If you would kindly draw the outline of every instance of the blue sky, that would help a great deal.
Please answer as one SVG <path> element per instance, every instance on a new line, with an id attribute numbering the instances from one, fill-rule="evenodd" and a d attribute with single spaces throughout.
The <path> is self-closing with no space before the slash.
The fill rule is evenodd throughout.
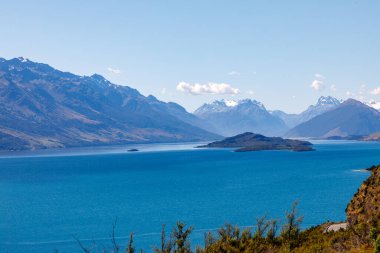
<path id="1" fill-rule="evenodd" d="M 21 56 L 49 64 L 56 68 L 82 75 L 101 74 L 114 83 L 132 86 L 145 95 L 152 94 L 162 100 L 178 102 L 191 112 L 203 103 L 223 98 L 230 99 L 253 98 L 262 102 L 270 109 L 282 109 L 288 112 L 300 112 L 322 95 L 330 95 L 343 99 L 351 97 L 367 101 L 380 99 L 380 66 L 380 1 L 352 1 L 346 0 L 308 1 L 144 1 L 2 1 L 0 12 L 0 56 L 8 59 Z"/>

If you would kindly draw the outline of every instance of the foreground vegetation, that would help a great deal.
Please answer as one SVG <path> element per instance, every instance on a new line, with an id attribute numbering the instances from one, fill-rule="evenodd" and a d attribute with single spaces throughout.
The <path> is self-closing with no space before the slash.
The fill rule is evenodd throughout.
<path id="1" fill-rule="evenodd" d="M 268 220 L 264 217 L 257 219 L 255 229 L 248 228 L 244 229 L 229 224 L 225 225 L 215 233 L 209 232 L 204 235 L 204 246 L 191 247 L 189 239 L 193 228 L 181 222 L 177 223 L 169 237 L 166 237 L 165 226 L 162 227 L 161 243 L 160 247 L 154 247 L 153 252 L 158 253 L 188 253 L 192 252 L 201 253 L 225 253 L 250 252 L 254 253 L 319 252 L 332 253 L 336 252 L 367 253 L 380 253 L 380 166 L 371 166 L 371 176 L 363 183 L 346 208 L 348 228 L 329 232 L 327 228 L 333 223 L 327 223 L 302 231 L 300 227 L 302 222 L 302 217 L 298 215 L 295 202 L 290 211 L 286 213 L 285 220 L 282 224 L 275 220 Z M 86 247 L 78 240 L 81 249 L 87 253 L 93 252 L 132 253 L 137 252 L 133 244 L 133 232 L 130 236 L 129 242 L 124 246 L 117 243 L 113 232 L 111 248 L 99 248 L 94 245 Z"/>

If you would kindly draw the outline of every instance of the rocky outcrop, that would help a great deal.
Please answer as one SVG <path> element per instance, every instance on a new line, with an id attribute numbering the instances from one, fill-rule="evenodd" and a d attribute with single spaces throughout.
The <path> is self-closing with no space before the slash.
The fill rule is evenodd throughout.
<path id="1" fill-rule="evenodd" d="M 380 165 L 374 166 L 368 169 L 371 173 L 370 177 L 364 181 L 348 205 L 346 209 L 347 221 L 352 226 L 363 223 L 368 225 L 371 227 L 377 227 L 377 224 L 380 219 Z"/>

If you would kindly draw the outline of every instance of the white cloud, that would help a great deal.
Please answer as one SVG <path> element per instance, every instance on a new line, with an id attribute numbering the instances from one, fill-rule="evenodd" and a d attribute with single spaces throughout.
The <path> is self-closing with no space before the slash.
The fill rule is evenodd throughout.
<path id="1" fill-rule="evenodd" d="M 352 93 L 350 91 L 346 91 L 346 96 L 350 96 Z"/>
<path id="2" fill-rule="evenodd" d="M 312 82 L 311 86 L 314 90 L 319 91 L 324 89 L 325 88 L 324 84 L 322 80 L 318 80 L 316 79 Z"/>
<path id="3" fill-rule="evenodd" d="M 166 94 L 167 91 L 166 88 L 162 88 L 161 90 L 161 94 L 164 94 L 162 95 Z"/>
<path id="4" fill-rule="evenodd" d="M 325 79 L 325 78 L 322 74 L 316 73 L 315 76 L 315 78 L 321 80 L 321 79 Z"/>
<path id="5" fill-rule="evenodd" d="M 250 95 L 254 95 L 255 93 L 256 92 L 252 90 L 249 90 L 246 92 Z"/>
<path id="6" fill-rule="evenodd" d="M 216 83 L 210 82 L 206 84 L 200 84 L 198 83 L 192 84 L 182 81 L 183 82 L 179 82 L 176 88 L 177 90 L 182 92 L 187 93 L 194 95 L 207 94 L 236 94 L 240 93 L 240 89 L 234 88 L 230 85 L 226 83 Z"/>
<path id="7" fill-rule="evenodd" d="M 334 84 L 330 86 L 330 90 L 334 92 L 337 90 L 336 86 Z"/>
<path id="8" fill-rule="evenodd" d="M 108 71 L 113 74 L 120 74 L 121 72 L 121 70 L 112 68 L 110 67 L 108 67 L 107 70 Z"/>
<path id="9" fill-rule="evenodd" d="M 314 74 L 315 78 L 310 86 L 312 88 L 317 91 L 320 91 L 324 89 L 325 88 L 324 81 L 325 77 L 322 75 L 318 73 Z"/>
<path id="10" fill-rule="evenodd" d="M 380 87 L 378 87 L 374 88 L 374 89 L 370 91 L 370 94 L 375 95 L 379 95 L 380 93 Z"/>
<path id="11" fill-rule="evenodd" d="M 241 75 L 240 72 L 234 70 L 230 72 L 229 71 L 228 75 L 236 76 L 240 76 Z"/>

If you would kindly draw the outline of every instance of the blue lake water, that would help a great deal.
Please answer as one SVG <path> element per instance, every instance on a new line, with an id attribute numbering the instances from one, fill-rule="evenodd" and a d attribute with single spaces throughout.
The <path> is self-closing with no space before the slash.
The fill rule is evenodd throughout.
<path id="1" fill-rule="evenodd" d="M 130 232 L 134 231 L 136 246 L 150 252 L 153 244 L 159 245 L 161 226 L 165 223 L 169 232 L 178 219 L 194 226 L 192 237 L 193 243 L 202 243 L 204 232 L 216 229 L 227 222 L 242 226 L 253 226 L 257 217 L 267 214 L 268 218 L 281 219 L 295 200 L 299 200 L 299 211 L 304 217 L 303 227 L 309 227 L 329 220 L 340 221 L 345 219 L 345 207 L 361 183 L 370 174 L 356 170 L 380 163 L 380 143 L 336 141 L 324 142 L 315 142 L 316 152 L 263 151 L 259 152 L 236 153 L 222 149 L 208 150 L 191 148 L 196 144 L 141 145 L 137 146 L 142 152 L 129 153 L 125 151 L 131 147 L 117 147 L 90 149 L 74 149 L 62 151 L 47 151 L 35 153 L 3 154 L 0 160 L 0 252 L 52 252 L 57 249 L 61 252 L 81 252 L 72 236 L 79 237 L 87 246 L 94 240 L 101 244 L 108 245 L 113 223 L 117 216 L 116 236 L 121 244 L 125 245 Z"/>

